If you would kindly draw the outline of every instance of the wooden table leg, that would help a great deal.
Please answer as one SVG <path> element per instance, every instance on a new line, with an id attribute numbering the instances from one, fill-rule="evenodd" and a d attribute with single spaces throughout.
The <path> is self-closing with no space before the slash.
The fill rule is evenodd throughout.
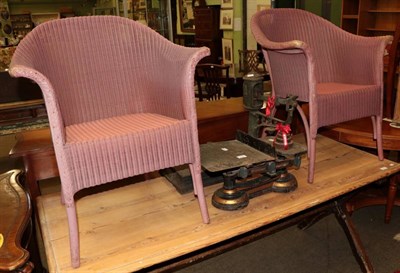
<path id="1" fill-rule="evenodd" d="M 321 209 L 316 213 L 310 215 L 306 217 L 298 224 L 298 228 L 304 230 L 310 227 L 319 221 L 320 219 L 333 213 L 345 233 L 351 247 L 353 253 L 362 271 L 367 273 L 374 272 L 373 266 L 372 265 L 362 244 L 361 240 L 357 231 L 354 225 L 349 212 L 346 208 L 346 204 L 351 195 L 348 195 L 344 197 L 334 201 L 330 203 Z"/>
<path id="2" fill-rule="evenodd" d="M 385 211 L 385 223 L 389 223 L 391 219 L 392 211 L 393 207 L 395 203 L 395 199 L 397 191 L 397 186 L 399 173 L 390 177 L 389 187 L 388 191 L 387 200 Z"/>
<path id="3" fill-rule="evenodd" d="M 358 263 L 363 272 L 368 273 L 374 273 L 373 267 L 361 242 L 360 238 L 348 213 L 345 209 L 345 201 L 349 198 L 347 196 L 338 200 L 328 202 L 319 206 L 306 211 L 279 222 L 263 227 L 257 229 L 211 246 L 170 261 L 147 268 L 145 271 L 153 273 L 168 272 L 174 271 L 215 256 L 225 252 L 255 241 L 296 224 L 302 229 L 307 229 L 324 217 L 334 213 L 337 219 L 345 233 Z"/>
<path id="4" fill-rule="evenodd" d="M 360 238 L 358 233 L 355 228 L 354 224 L 349 214 L 345 208 L 346 198 L 338 201 L 334 201 L 333 206 L 333 211 L 335 215 L 337 220 L 341 226 L 345 233 L 352 249 L 353 253 L 363 272 L 370 273 L 375 272 L 372 265 L 363 246 Z"/>
<path id="5" fill-rule="evenodd" d="M 29 190 L 30 195 L 35 208 L 36 208 L 36 198 L 41 194 L 39 186 L 38 181 L 59 176 L 57 164 L 55 157 L 54 150 L 49 150 L 28 154 L 22 155 L 24 163 L 26 176 L 26 185 Z"/>
<path id="6" fill-rule="evenodd" d="M 35 175 L 34 168 L 32 165 L 31 160 L 29 156 L 24 156 L 23 158 L 25 169 L 25 182 L 30 195 L 30 196 L 35 208 L 36 208 L 36 198 L 41 195 L 39 187 L 38 182 Z"/>

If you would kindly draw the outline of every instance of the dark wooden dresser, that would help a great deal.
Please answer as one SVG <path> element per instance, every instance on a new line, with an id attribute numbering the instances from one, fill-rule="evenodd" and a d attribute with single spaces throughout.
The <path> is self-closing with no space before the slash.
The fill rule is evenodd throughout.
<path id="1" fill-rule="evenodd" d="M 222 57 L 222 32 L 219 27 L 220 13 L 220 5 L 212 5 L 210 6 L 202 6 L 194 8 L 195 26 L 195 45 L 200 47 L 201 46 L 205 46 L 211 49 L 211 55 L 201 60 L 202 63 L 221 63 Z"/>

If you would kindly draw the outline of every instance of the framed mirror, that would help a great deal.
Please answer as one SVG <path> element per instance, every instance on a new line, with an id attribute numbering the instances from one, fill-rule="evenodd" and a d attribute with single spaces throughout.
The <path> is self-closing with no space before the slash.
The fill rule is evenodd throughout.
<path id="1" fill-rule="evenodd" d="M 194 10 L 193 1 L 191 0 L 178 0 L 179 4 L 180 20 L 181 31 L 184 32 L 190 32 L 194 33 L 195 31 L 194 14 Z"/>

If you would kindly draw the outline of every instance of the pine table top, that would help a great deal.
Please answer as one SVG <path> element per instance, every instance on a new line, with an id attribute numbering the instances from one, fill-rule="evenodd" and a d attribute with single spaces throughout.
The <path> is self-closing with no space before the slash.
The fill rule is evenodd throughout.
<path id="1" fill-rule="evenodd" d="M 205 188 L 211 221 L 208 225 L 202 223 L 197 200 L 192 193 L 180 195 L 165 178 L 159 177 L 146 181 L 132 184 L 85 196 L 77 200 L 77 205 L 81 250 L 81 266 L 72 272 L 133 272 L 192 252 L 267 225 L 343 195 L 363 186 L 396 173 L 400 170 L 400 164 L 387 160 L 381 161 L 375 156 L 337 142 L 319 135 L 317 141 L 316 167 L 314 184 L 307 184 L 307 158 L 303 157 L 302 166 L 297 170 L 289 171 L 297 177 L 299 186 L 295 191 L 288 193 L 269 193 L 250 200 L 250 204 L 244 209 L 236 211 L 223 211 L 211 206 L 211 196 L 222 184 L 217 184 Z M 38 206 L 41 228 L 50 272 L 71 272 L 67 219 L 65 209 L 60 202 L 60 193 L 55 193 L 38 197 Z"/>

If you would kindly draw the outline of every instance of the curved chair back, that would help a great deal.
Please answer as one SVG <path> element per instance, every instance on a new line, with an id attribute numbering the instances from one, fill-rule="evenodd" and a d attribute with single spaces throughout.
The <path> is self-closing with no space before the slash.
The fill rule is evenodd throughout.
<path id="1" fill-rule="evenodd" d="M 359 54 L 352 54 L 362 49 L 352 46 L 352 41 L 363 39 L 367 42 L 370 37 L 361 37 L 344 31 L 323 18 L 302 10 L 294 9 L 271 9 L 259 12 L 252 17 L 251 28 L 256 40 L 262 47 L 266 55 L 266 59 L 272 82 L 276 95 L 283 96 L 290 93 L 298 96 L 300 101 L 308 102 L 315 91 L 315 85 L 320 82 L 340 82 L 374 84 L 378 84 L 381 78 L 371 77 L 379 68 L 371 62 L 366 64 L 360 69 L 354 69 L 349 63 L 359 62 Z M 376 50 L 381 46 L 377 44 Z"/>
<path id="2" fill-rule="evenodd" d="M 171 43 L 166 39 L 162 39 L 159 34 L 145 26 L 132 20 L 111 16 L 71 17 L 64 20 L 54 20 L 35 28 L 30 35 L 22 40 L 17 50 L 25 52 L 24 56 L 17 54 L 17 59 L 14 63 L 31 67 L 40 73 L 46 76 L 56 94 L 65 126 L 113 116 L 117 116 L 130 113 L 151 112 L 156 109 L 171 117 L 184 118 L 182 107 L 173 107 L 169 109 L 161 109 L 167 90 L 156 83 L 170 80 L 169 76 L 178 77 L 183 70 L 186 60 L 194 50 L 179 50 L 180 47 Z M 166 73 L 155 73 L 159 70 L 164 71 L 169 70 L 168 64 L 174 59 L 178 68 L 172 76 Z M 181 90 L 185 87 L 176 85 L 176 90 Z M 180 97 L 172 96 L 176 99 L 175 104 L 179 102 Z M 144 94 L 141 90 L 148 90 Z M 93 31 L 95 28 L 102 31 Z"/>

